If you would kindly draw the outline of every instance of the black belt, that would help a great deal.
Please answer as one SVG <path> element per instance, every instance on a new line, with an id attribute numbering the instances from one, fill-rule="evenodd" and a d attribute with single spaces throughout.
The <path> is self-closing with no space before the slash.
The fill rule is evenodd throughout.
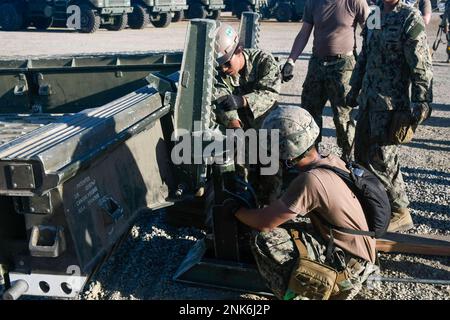
<path id="1" fill-rule="evenodd" d="M 342 54 L 339 54 L 331 56 L 320 57 L 316 56 L 316 58 L 323 62 L 331 62 L 348 57 L 354 54 L 352 53 L 346 53 Z"/>

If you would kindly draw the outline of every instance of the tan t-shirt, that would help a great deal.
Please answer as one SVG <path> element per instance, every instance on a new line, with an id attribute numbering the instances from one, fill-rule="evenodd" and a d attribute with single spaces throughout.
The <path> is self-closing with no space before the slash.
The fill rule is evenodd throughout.
<path id="1" fill-rule="evenodd" d="M 316 215 L 320 214 L 325 220 L 334 225 L 350 229 L 368 231 L 368 225 L 362 208 L 357 198 L 341 178 L 331 171 L 326 169 L 313 169 L 307 172 L 302 172 L 290 185 L 287 191 L 279 200 L 283 204 L 292 212 L 303 216 L 308 214 L 316 230 L 328 241 L 329 237 L 329 231 L 328 227 L 324 226 Z M 335 245 L 350 253 L 373 263 L 375 260 L 376 239 L 370 237 L 357 235 L 351 235 L 335 230 L 333 232 Z M 341 159 L 333 155 L 329 155 L 317 163 L 331 165 L 347 171 L 345 164 Z"/>
<path id="2" fill-rule="evenodd" d="M 370 10 L 366 0 L 307 0 L 304 11 L 303 21 L 308 23 L 314 25 L 313 54 L 319 57 L 332 56 L 348 53 L 352 51 L 354 47 L 354 27 L 357 23 L 364 24 L 369 14 Z"/>

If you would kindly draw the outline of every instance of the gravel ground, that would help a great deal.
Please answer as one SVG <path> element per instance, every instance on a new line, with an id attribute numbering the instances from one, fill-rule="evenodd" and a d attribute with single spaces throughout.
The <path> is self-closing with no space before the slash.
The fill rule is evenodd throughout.
<path id="1" fill-rule="evenodd" d="M 266 299 L 261 296 L 190 286 L 174 282 L 172 277 L 183 259 L 196 240 L 204 236 L 203 231 L 193 228 L 176 228 L 164 223 L 164 211 L 141 215 L 135 223 L 129 235 L 88 284 L 79 299 Z M 434 57 L 434 111 L 432 117 L 418 129 L 413 142 L 401 148 L 402 166 L 410 200 L 415 228 L 409 232 L 415 234 L 436 234 L 450 236 L 449 194 L 450 178 L 449 158 L 450 144 L 450 65 L 443 62 L 446 58 L 444 45 Z M 84 35 L 66 31 L 0 33 L 1 48 L 0 56 L 28 57 L 36 55 L 129 51 L 182 50 L 186 29 L 186 22 L 181 22 L 164 29 L 148 28 L 142 31 L 128 30 L 117 33 L 102 31 L 92 35 Z M 380 254 L 382 277 L 414 278 L 450 280 L 449 258 L 400 254 Z M 450 300 L 450 286 L 409 283 L 374 282 L 362 290 L 356 299 L 383 299 L 392 300 L 415 299 L 420 300 L 429 299 Z M 300 27 L 298 23 L 282 24 L 270 21 L 262 23 L 261 47 L 285 59 Z M 295 80 L 283 86 L 280 103 L 299 104 L 301 88 L 306 72 L 308 56 L 311 52 L 311 43 L 297 64 Z M 336 150 L 335 131 L 331 116 L 331 109 L 326 107 L 324 117 L 324 139 L 322 147 L 326 150 Z M 435 15 L 429 28 L 430 44 L 434 39 L 439 18 Z M 223 18 L 237 27 L 238 22 L 228 17 Z"/>

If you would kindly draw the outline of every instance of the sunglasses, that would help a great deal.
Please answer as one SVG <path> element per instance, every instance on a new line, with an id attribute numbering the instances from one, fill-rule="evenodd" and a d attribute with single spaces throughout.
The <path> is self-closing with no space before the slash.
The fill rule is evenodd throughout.
<path id="1" fill-rule="evenodd" d="M 234 57 L 231 57 L 230 60 L 221 65 L 221 68 L 230 68 L 231 66 L 231 59 Z"/>

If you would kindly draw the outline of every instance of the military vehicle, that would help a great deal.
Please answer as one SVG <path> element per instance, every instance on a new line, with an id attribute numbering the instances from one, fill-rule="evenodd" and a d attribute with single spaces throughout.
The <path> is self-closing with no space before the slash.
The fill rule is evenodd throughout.
<path id="1" fill-rule="evenodd" d="M 22 295 L 46 296 L 72 298 L 79 293 L 89 278 L 127 232 L 136 216 L 143 212 L 156 210 L 198 197 L 208 181 L 213 181 L 217 200 L 214 213 L 216 235 L 198 243 L 189 255 L 199 254 L 197 261 L 187 259 L 176 274 L 176 280 L 193 283 L 209 279 L 206 284 L 260 292 L 262 285 L 254 265 L 246 267 L 230 241 L 236 240 L 236 220 L 230 219 L 221 205 L 227 194 L 223 189 L 233 181 L 232 161 L 222 165 L 187 163 L 175 166 L 170 155 L 177 138 L 196 137 L 199 130 L 206 135 L 216 130 L 212 124 L 212 99 L 216 74 L 215 31 L 218 22 L 211 20 L 195 20 L 190 23 L 184 53 L 165 53 L 65 56 L 28 59 L 0 60 L 0 251 L 0 282 L 5 288 L 3 299 L 18 299 Z M 259 41 L 247 30 L 258 20 L 254 18 L 241 26 L 242 44 L 255 46 Z M 199 264 L 204 254 L 209 263 Z M 210 263 L 220 258 L 221 263 Z M 190 160 L 197 156 L 195 151 Z"/>
<path id="2" fill-rule="evenodd" d="M 306 0 L 268 0 L 260 9 L 262 17 L 265 19 L 269 19 L 274 18 L 280 22 L 287 22 L 291 21 L 296 22 L 300 21 L 303 15 L 304 8 Z"/>
<path id="3" fill-rule="evenodd" d="M 231 13 L 239 18 L 241 17 L 243 12 L 258 12 L 261 5 L 265 3 L 268 0 L 225 0 L 226 8 L 225 10 L 228 11 L 233 12 Z"/>
<path id="4" fill-rule="evenodd" d="M 207 18 L 215 20 L 219 19 L 220 15 L 221 15 L 221 11 L 225 9 L 225 5 L 223 0 L 188 0 L 188 4 L 189 8 L 185 12 L 185 16 L 189 19 L 193 19 L 198 18 L 203 19 Z"/>
<path id="5" fill-rule="evenodd" d="M 182 12 L 188 8 L 185 0 L 130 0 L 133 8 L 133 12 L 128 14 L 128 25 L 133 29 L 142 29 L 150 23 L 157 28 L 163 28 L 168 26 L 172 21 L 176 22 L 182 19 Z"/>
<path id="6" fill-rule="evenodd" d="M 26 0 L 0 0 L 0 26 L 3 31 L 15 31 L 25 29 L 32 24 L 37 30 L 44 30 L 52 26 L 57 27 L 67 27 L 70 18 L 79 19 L 79 25 L 69 26 L 75 28 L 84 33 L 92 33 L 98 30 L 102 26 L 110 30 L 118 31 L 126 27 L 128 18 L 127 14 L 132 12 L 132 8 L 130 4 L 130 0 Z"/>

